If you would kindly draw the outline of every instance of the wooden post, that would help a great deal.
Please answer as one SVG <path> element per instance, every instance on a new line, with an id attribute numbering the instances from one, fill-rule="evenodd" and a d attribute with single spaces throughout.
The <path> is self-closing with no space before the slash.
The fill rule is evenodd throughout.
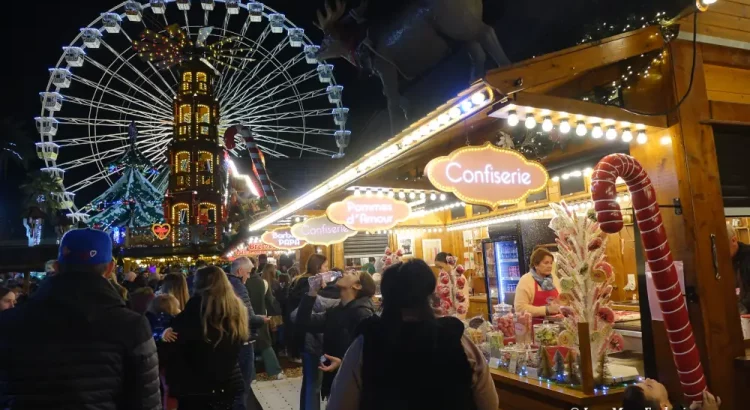
<path id="1" fill-rule="evenodd" d="M 578 325 L 579 353 L 581 356 L 581 362 L 580 367 L 581 373 L 582 387 L 584 394 L 593 395 L 594 391 L 593 362 L 592 363 L 589 323 L 579 322 Z"/>
<path id="2" fill-rule="evenodd" d="M 686 260 L 685 275 L 691 321 L 696 335 L 697 348 L 701 351 L 703 364 L 711 392 L 722 397 L 722 408 L 740 409 L 739 391 L 734 391 L 732 384 L 725 381 L 735 380 L 734 358 L 743 355 L 742 338 L 735 293 L 735 278 L 729 253 L 716 151 L 712 126 L 701 123 L 711 116 L 706 86 L 701 43 L 694 46 L 691 42 L 678 40 L 669 44 L 672 61 L 676 100 L 687 94 L 685 101 L 677 111 L 679 126 L 671 136 L 678 175 L 686 242 L 692 249 L 692 264 Z M 696 65 L 691 79 L 692 65 Z"/>

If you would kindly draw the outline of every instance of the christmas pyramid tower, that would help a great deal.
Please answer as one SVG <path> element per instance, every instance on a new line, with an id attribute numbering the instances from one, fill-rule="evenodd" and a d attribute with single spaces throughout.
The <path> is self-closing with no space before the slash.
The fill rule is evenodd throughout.
<path id="1" fill-rule="evenodd" d="M 162 203 L 164 194 L 151 184 L 143 174 L 148 173 L 154 173 L 155 169 L 150 161 L 138 151 L 135 143 L 137 136 L 137 130 L 134 123 L 130 124 L 129 130 L 130 144 L 125 154 L 109 166 L 112 171 L 122 171 L 122 175 L 117 182 L 101 195 L 91 202 L 92 212 L 96 212 L 90 218 L 90 223 L 94 226 L 106 230 L 116 227 L 129 227 L 148 226 L 154 223 L 162 222 L 164 218 Z"/>

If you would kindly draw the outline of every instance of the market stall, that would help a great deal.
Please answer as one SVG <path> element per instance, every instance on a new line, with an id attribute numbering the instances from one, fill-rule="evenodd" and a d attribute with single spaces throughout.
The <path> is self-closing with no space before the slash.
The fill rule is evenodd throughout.
<path id="1" fill-rule="evenodd" d="M 706 93 L 703 61 L 748 57 L 748 53 L 717 43 L 695 47 L 683 34 L 663 36 L 657 27 L 649 27 L 554 53 L 497 70 L 304 195 L 249 226 L 257 233 L 297 225 L 293 220 L 302 212 L 319 212 L 334 226 L 342 226 L 356 234 L 323 243 L 334 267 L 364 268 L 371 257 L 386 261 L 385 246 L 402 258 L 420 257 L 432 265 L 440 283 L 436 292 L 445 311 L 467 318 L 467 332 L 484 350 L 505 409 L 580 407 L 609 409 L 621 400 L 622 387 L 646 376 L 665 382 L 674 400 L 684 401 L 694 393 L 690 388 L 707 382 L 711 391 L 721 396 L 726 408 L 737 408 L 736 386 L 718 380 L 746 381 L 743 341 L 726 241 L 712 136 L 711 118 L 750 123 L 750 114 L 735 102 L 730 113 L 709 110 L 723 93 Z M 691 330 L 689 356 L 703 365 L 679 373 L 672 356 L 679 343 L 670 343 L 670 317 L 654 292 L 660 291 L 643 250 L 638 208 L 625 181 L 612 181 L 607 200 L 623 209 L 621 229 L 602 232 L 591 216 L 596 207 L 590 186 L 599 160 L 612 153 L 629 154 L 649 173 L 654 190 L 650 197 L 660 208 L 661 232 L 670 240 L 674 269 L 684 296 L 669 300 L 688 307 Z M 561 316 L 556 314 L 537 324 L 513 309 L 516 287 L 529 268 L 529 255 L 540 247 L 553 253 L 560 282 Z M 597 260 L 583 269 L 571 269 L 569 237 L 572 231 L 584 227 L 580 252 Z M 613 83 L 615 102 L 605 106 L 596 87 Z M 468 282 L 471 294 L 459 296 L 458 279 Z M 447 266 L 435 258 L 444 251 L 456 259 Z M 583 284 L 598 291 L 580 297 Z M 693 57 L 698 67 L 690 78 Z"/>

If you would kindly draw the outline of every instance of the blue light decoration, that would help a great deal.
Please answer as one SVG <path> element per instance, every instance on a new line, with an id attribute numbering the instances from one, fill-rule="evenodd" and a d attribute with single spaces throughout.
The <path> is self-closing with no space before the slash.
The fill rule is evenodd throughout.
<path id="1" fill-rule="evenodd" d="M 123 242 L 125 238 L 125 234 L 126 230 L 125 228 L 117 227 L 113 227 L 112 230 L 112 238 L 113 242 L 117 245 L 121 245 Z"/>

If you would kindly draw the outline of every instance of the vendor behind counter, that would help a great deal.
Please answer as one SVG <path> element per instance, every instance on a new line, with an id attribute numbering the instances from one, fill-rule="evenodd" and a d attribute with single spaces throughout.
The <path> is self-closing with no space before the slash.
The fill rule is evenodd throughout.
<path id="1" fill-rule="evenodd" d="M 530 271 L 522 276 L 517 285 L 514 306 L 516 313 L 527 312 L 531 313 L 534 324 L 542 323 L 545 317 L 559 314 L 560 310 L 557 300 L 559 295 L 560 285 L 559 279 L 553 274 L 554 262 L 554 254 L 543 248 L 537 248 L 530 257 Z"/>

